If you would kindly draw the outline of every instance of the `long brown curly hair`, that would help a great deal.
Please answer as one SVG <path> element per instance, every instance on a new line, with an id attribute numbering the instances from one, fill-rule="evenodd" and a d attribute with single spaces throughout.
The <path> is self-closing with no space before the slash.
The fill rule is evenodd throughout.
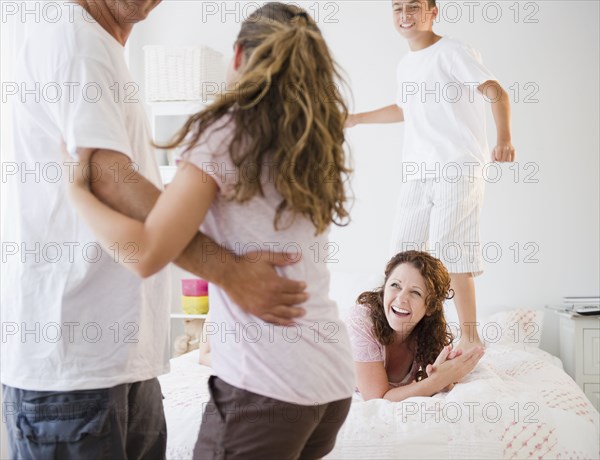
<path id="1" fill-rule="evenodd" d="M 236 42 L 242 49 L 246 60 L 239 81 L 204 110 L 192 116 L 170 144 L 161 148 L 175 148 L 185 143 L 184 154 L 192 148 L 211 125 L 226 115 L 231 115 L 234 126 L 234 133 L 229 148 L 229 153 L 238 171 L 243 171 L 238 176 L 232 199 L 242 203 L 263 192 L 264 169 L 256 165 L 272 165 L 268 180 L 273 182 L 282 199 L 277 208 L 274 223 L 276 229 L 284 211 L 302 215 L 311 220 L 318 234 L 326 230 L 330 224 L 347 225 L 350 216 L 344 205 L 347 198 L 345 187 L 351 170 L 346 164 L 344 149 L 344 125 L 349 113 L 337 83 L 343 81 L 326 43 L 315 22 L 306 11 L 296 6 L 273 2 L 264 5 L 249 16 L 243 23 Z"/>
<path id="2" fill-rule="evenodd" d="M 390 326 L 386 317 L 383 302 L 385 286 L 391 274 L 396 267 L 404 263 L 408 263 L 418 270 L 424 279 L 427 292 L 425 300 L 426 314 L 414 328 L 408 338 L 409 344 L 416 346 L 415 360 L 419 369 L 416 380 L 421 380 L 427 377 L 425 371 L 427 364 L 432 364 L 445 346 L 452 343 L 453 337 L 447 325 L 443 310 L 444 301 L 453 297 L 453 292 L 450 288 L 450 277 L 442 262 L 424 251 L 405 251 L 394 256 L 388 263 L 385 270 L 385 280 L 383 286 L 371 291 L 367 291 L 360 294 L 357 299 L 358 304 L 368 307 L 373 326 L 373 332 L 378 341 L 385 346 L 392 344 L 395 338 L 395 332 Z"/>

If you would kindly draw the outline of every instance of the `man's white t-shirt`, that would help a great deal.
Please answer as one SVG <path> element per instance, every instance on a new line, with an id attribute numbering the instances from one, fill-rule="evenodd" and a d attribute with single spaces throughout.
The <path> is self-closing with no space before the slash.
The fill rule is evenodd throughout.
<path id="1" fill-rule="evenodd" d="M 339 316 L 336 303 L 329 298 L 330 276 L 327 265 L 336 261 L 336 245 L 329 242 L 327 232 L 315 236 L 315 228 L 308 218 L 301 216 L 292 219 L 290 213 L 284 214 L 278 230 L 273 227 L 276 210 L 282 199 L 274 186 L 271 166 L 265 165 L 262 183 L 264 195 L 258 195 L 243 204 L 231 200 L 233 187 L 239 177 L 248 172 L 236 168 L 229 154 L 229 147 L 233 134 L 233 122 L 226 117 L 208 129 L 186 158 L 190 162 L 214 178 L 220 189 L 202 225 L 202 231 L 221 245 L 239 254 L 247 255 L 259 251 L 264 257 L 273 252 L 293 254 L 290 259 L 298 261 L 292 265 L 276 268 L 281 277 L 306 281 L 309 300 L 301 306 L 306 310 L 306 316 L 294 320 L 294 326 L 285 327 L 269 324 L 243 311 L 217 286 L 209 285 L 211 317 L 205 332 L 211 345 L 213 369 L 217 376 L 235 387 L 281 401 L 301 405 L 323 404 L 351 397 L 354 390 L 354 365 L 346 326 Z"/>
<path id="2" fill-rule="evenodd" d="M 7 176 L 9 195 L 4 226 L 2 277 L 2 383 L 20 389 L 60 391 L 102 388 L 153 378 L 168 371 L 169 287 L 167 270 L 143 281 L 114 260 L 117 251 L 135 260 L 134 244 L 103 251 L 90 231 L 79 217 L 66 195 L 67 171 L 61 171 L 61 137 L 71 153 L 80 147 L 116 150 L 129 156 L 144 177 L 161 188 L 160 176 L 150 143 L 148 121 L 124 58 L 124 48 L 79 6 L 64 3 L 60 21 L 30 22 L 15 74 L 22 91 L 14 102 L 15 174 Z M 118 174 L 116 169 L 104 173 Z"/>
<path id="3" fill-rule="evenodd" d="M 398 92 L 396 103 L 403 109 L 405 121 L 403 156 L 403 166 L 404 180 L 466 177 L 482 177 L 483 167 L 489 156 L 485 118 L 485 98 L 476 88 L 487 80 L 497 80 L 490 71 L 482 64 L 480 54 L 469 46 L 449 37 L 442 37 L 438 42 L 422 50 L 409 52 L 399 63 L 397 69 Z M 487 94 L 492 101 L 496 95 Z"/>

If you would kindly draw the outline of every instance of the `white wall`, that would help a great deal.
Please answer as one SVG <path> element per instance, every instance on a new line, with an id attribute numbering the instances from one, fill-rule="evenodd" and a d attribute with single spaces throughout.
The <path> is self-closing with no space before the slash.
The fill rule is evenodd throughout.
<path id="1" fill-rule="evenodd" d="M 598 295 L 599 289 L 599 122 L 599 3 L 586 1 L 568 1 L 568 10 L 576 13 L 576 22 L 567 19 L 564 3 L 546 0 L 534 2 L 472 2 L 472 16 L 465 2 L 440 2 L 442 17 L 434 29 L 441 35 L 450 35 L 474 46 L 482 53 L 484 61 L 513 97 L 513 141 L 518 151 L 519 166 L 502 165 L 502 178 L 496 183 L 488 183 L 482 219 L 482 242 L 489 244 L 488 259 L 495 257 L 491 248 L 500 247 L 503 255 L 498 261 L 486 263 L 486 272 L 477 280 L 477 297 L 480 310 L 485 313 L 508 307 L 540 308 L 547 304 L 559 303 L 565 295 Z M 360 126 L 348 132 L 355 169 L 352 185 L 356 198 L 350 226 L 333 230 L 331 238 L 340 248 L 333 269 L 380 272 L 387 259 L 401 164 L 402 126 Z M 354 110 L 362 111 L 393 103 L 395 92 L 395 66 L 409 48 L 392 26 L 391 1 L 365 1 L 319 2 L 301 3 L 319 14 L 319 23 L 337 60 L 348 76 L 354 96 Z M 141 48 L 144 44 L 184 45 L 204 43 L 229 55 L 240 22 L 253 8 L 234 2 L 210 2 L 165 0 L 146 22 L 137 27 L 131 41 L 132 70 L 138 80 L 143 82 L 143 63 Z M 488 118 L 490 145 L 496 139 L 490 111 Z M 537 89 L 534 103 L 525 103 L 523 99 Z M 532 178 L 538 183 L 524 183 L 525 176 L 536 171 Z M 525 263 L 526 255 L 533 256 L 535 263 Z M 520 90 L 520 101 L 514 101 L 517 86 Z M 519 171 L 519 180 L 514 182 L 515 168 Z M 498 11 L 503 16 L 494 23 Z"/>

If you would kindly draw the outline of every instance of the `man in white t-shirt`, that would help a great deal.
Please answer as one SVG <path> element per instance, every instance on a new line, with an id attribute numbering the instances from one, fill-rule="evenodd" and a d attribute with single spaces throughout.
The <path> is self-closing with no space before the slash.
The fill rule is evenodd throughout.
<path id="1" fill-rule="evenodd" d="M 15 103 L 15 161 L 22 173 L 8 181 L 9 199 L 3 245 L 2 290 L 2 373 L 4 410 L 13 458 L 165 458 L 166 430 L 160 386 L 156 377 L 169 371 L 169 278 L 165 271 L 143 281 L 116 262 L 125 253 L 135 262 L 136 246 L 112 247 L 111 253 L 103 251 L 66 198 L 67 175 L 61 167 L 61 138 L 72 154 L 93 150 L 92 191 L 110 206 L 142 221 L 160 195 L 161 182 L 150 141 L 147 118 L 131 89 L 135 87 L 124 58 L 124 45 L 135 23 L 144 20 L 159 0 L 81 0 L 75 2 L 60 2 L 60 20 L 40 21 L 31 16 L 15 74 L 23 94 Z M 176 262 L 183 268 L 221 286 L 246 311 L 272 323 L 287 324 L 305 312 L 293 306 L 306 301 L 305 284 L 277 277 L 273 265 L 287 265 L 286 256 L 275 256 L 269 261 L 255 262 L 234 256 L 200 233 Z"/>
<path id="2" fill-rule="evenodd" d="M 497 142 L 492 153 L 493 162 L 514 162 L 515 152 L 511 138 L 509 97 L 493 75 L 485 67 L 478 52 L 454 39 L 437 35 L 432 30 L 438 11 L 435 0 L 393 0 L 395 29 L 408 41 L 410 52 L 399 62 L 397 71 L 398 95 L 395 104 L 374 111 L 352 115 L 348 119 L 347 128 L 363 123 L 406 123 L 403 151 L 403 168 L 399 185 L 400 193 L 393 232 L 392 253 L 408 250 L 428 250 L 443 261 L 451 276 L 454 299 L 461 327 L 460 348 L 464 350 L 483 345 L 476 330 L 476 310 L 474 277 L 483 272 L 479 230 L 484 190 L 484 166 L 489 157 L 485 120 L 485 98 L 491 105 L 497 132 Z"/>

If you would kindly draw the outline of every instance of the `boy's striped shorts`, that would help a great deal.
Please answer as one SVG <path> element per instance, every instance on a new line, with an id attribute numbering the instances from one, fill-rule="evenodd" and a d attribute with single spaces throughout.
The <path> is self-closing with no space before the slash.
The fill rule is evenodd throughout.
<path id="1" fill-rule="evenodd" d="M 391 246 L 392 255 L 405 250 L 425 250 L 442 261 L 450 273 L 472 273 L 475 277 L 483 272 L 482 250 L 480 242 L 480 217 L 484 194 L 485 182 L 483 178 L 459 177 L 454 179 L 445 178 L 421 180 L 410 180 L 402 184 L 398 201 Z"/>

